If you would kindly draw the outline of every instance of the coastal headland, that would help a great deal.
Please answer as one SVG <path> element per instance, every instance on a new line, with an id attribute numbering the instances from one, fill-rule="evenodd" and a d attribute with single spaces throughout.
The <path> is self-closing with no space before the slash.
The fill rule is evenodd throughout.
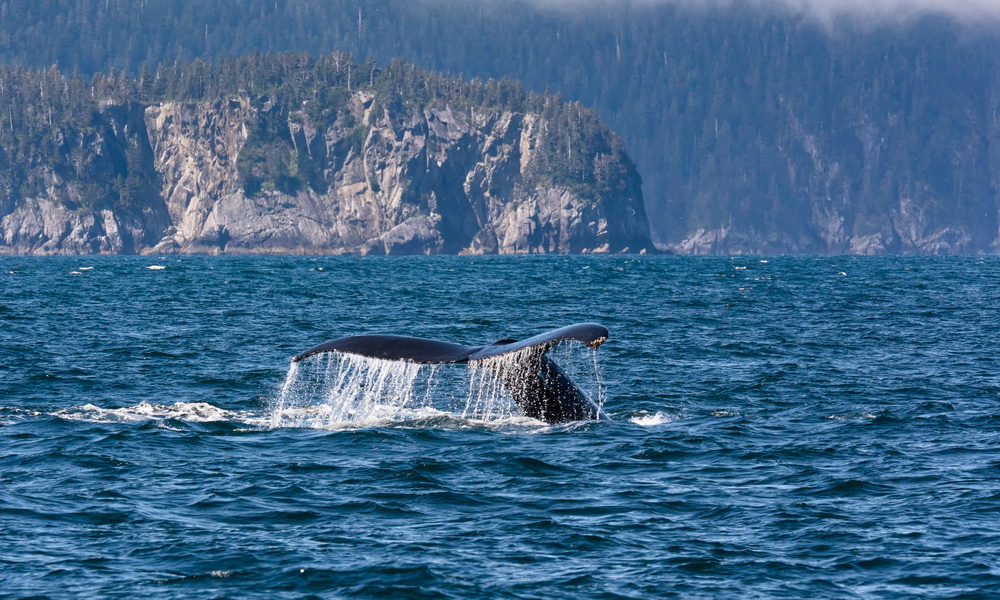
<path id="1" fill-rule="evenodd" d="M 113 72 L 86 79 L 58 72 L 2 67 L 6 120 L 0 140 L 0 254 L 29 255 L 121 254 L 416 254 L 637 253 L 654 252 L 638 174 L 620 139 L 591 111 L 551 93 L 529 93 L 516 81 L 468 81 L 424 71 L 398 60 L 381 69 L 373 62 L 357 65 L 348 54 L 336 53 L 315 59 L 299 53 L 246 56 L 210 64 L 200 61 L 167 64 L 133 77 Z"/>

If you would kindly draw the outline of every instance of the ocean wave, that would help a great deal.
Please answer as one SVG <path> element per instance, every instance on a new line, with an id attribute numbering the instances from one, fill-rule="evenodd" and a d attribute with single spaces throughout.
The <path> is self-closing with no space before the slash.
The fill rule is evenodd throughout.
<path id="1" fill-rule="evenodd" d="M 428 407 L 401 409 L 387 406 L 384 411 L 375 410 L 357 419 L 334 419 L 330 405 L 315 405 L 278 410 L 250 411 L 234 411 L 221 408 L 206 402 L 179 402 L 172 405 L 153 404 L 143 401 L 133 406 L 118 408 L 104 408 L 91 404 L 46 413 L 20 410 L 6 412 L 0 419 L 0 424 L 12 424 L 20 418 L 52 416 L 69 420 L 99 423 L 134 423 L 148 421 L 175 421 L 195 423 L 231 423 L 255 430 L 294 429 L 310 429 L 332 431 L 398 427 L 403 428 L 457 430 L 477 429 L 535 431 L 553 429 L 542 421 L 518 415 L 495 419 L 470 418 L 459 414 Z M 177 430 L 167 426 L 161 426 L 166 429 Z"/>
<path id="2" fill-rule="evenodd" d="M 524 416 L 511 416 L 495 419 L 484 419 L 468 418 L 463 415 L 426 406 L 410 409 L 385 406 L 383 410 L 373 410 L 357 419 L 352 419 L 353 414 L 349 414 L 347 419 L 339 419 L 334 416 L 336 408 L 323 404 L 277 410 L 251 422 L 269 429 L 290 428 L 294 429 L 351 430 L 384 427 L 398 427 L 455 430 L 480 429 L 501 429 L 512 428 L 531 429 L 548 428 L 544 422 Z"/>
<path id="3" fill-rule="evenodd" d="M 870 413 L 864 413 L 859 414 L 837 415 L 831 415 L 827 417 L 828 419 L 839 420 L 848 420 L 871 419 L 876 419 L 877 415 Z"/>
<path id="4" fill-rule="evenodd" d="M 647 427 L 665 424 L 677 420 L 677 416 L 662 412 L 657 412 L 654 414 L 644 413 L 632 417 L 628 420 L 637 425 Z"/>
<path id="5" fill-rule="evenodd" d="M 712 417 L 721 418 L 725 418 L 737 416 L 741 414 L 733 411 L 721 410 L 716 410 L 711 413 Z"/>
<path id="6" fill-rule="evenodd" d="M 57 411 L 49 415 L 66 419 L 104 423 L 123 422 L 137 422 L 150 420 L 169 419 L 188 422 L 244 422 L 251 417 L 249 413 L 229 411 L 205 402 L 178 402 L 169 406 L 149 403 L 144 401 L 133 406 L 114 409 L 107 409 L 90 404 Z"/>
<path id="7" fill-rule="evenodd" d="M 5 407 L 0 407 L 0 427 L 12 425 L 16 424 L 30 418 L 42 415 L 39 411 L 19 407 L 7 406 Z"/>

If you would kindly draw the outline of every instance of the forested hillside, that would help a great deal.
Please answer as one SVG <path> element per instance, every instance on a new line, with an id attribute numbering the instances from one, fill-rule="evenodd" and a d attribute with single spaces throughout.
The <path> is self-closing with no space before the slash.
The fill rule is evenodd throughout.
<path id="1" fill-rule="evenodd" d="M 668 3 L 615 1 L 573 4 L 567 10 L 520 2 L 440 0 L 205 0 L 194 4 L 175 0 L 10 0 L 0 3 L 0 61 L 90 73 L 114 67 L 136 75 L 164 59 L 236 56 L 264 50 L 347 51 L 383 66 L 395 55 L 427 68 L 473 77 L 511 77 L 538 91 L 548 88 L 594 109 L 624 138 L 644 177 L 644 191 L 652 225 L 661 241 L 682 252 L 972 252 L 997 250 L 1000 155 L 996 109 L 1000 101 L 1000 34 L 986 25 L 971 28 L 935 14 L 903 22 L 861 23 L 845 19 L 826 27 L 801 14 L 739 2 L 719 8 L 692 9 Z"/>
<path id="2" fill-rule="evenodd" d="M 251 196 L 263 188 L 292 193 L 311 186 L 322 188 L 320 171 L 328 165 L 312 165 L 308 154 L 296 152 L 287 122 L 304 106 L 312 128 L 323 131 L 339 120 L 349 124 L 342 152 L 362 150 L 370 125 L 356 120 L 348 109 L 352 90 L 365 90 L 378 99 L 378 108 L 397 114 L 407 107 L 535 113 L 543 117 L 547 126 L 525 175 L 525 187 L 561 185 L 588 199 L 626 189 L 633 168 L 621 139 L 605 127 L 594 112 L 574 103 L 564 103 L 559 95 L 532 93 L 515 81 L 467 81 L 419 70 L 397 59 L 383 70 L 372 61 L 357 65 L 349 54 L 335 53 L 316 59 L 297 53 L 253 54 L 237 59 L 228 58 L 211 65 L 199 59 L 159 65 L 156 71 L 144 65 L 136 78 L 123 71 L 68 78 L 54 68 L 46 70 L 0 66 L 0 109 L 7 117 L 0 127 L 0 186 L 6 187 L 5 202 L 41 195 L 53 183 L 41 175 L 52 171 L 67 183 L 88 175 L 84 195 L 68 203 L 88 208 L 143 206 L 138 190 L 155 184 L 153 173 L 143 172 L 142 144 L 124 143 L 120 149 L 87 153 L 81 150 L 103 134 L 103 111 L 121 111 L 120 126 L 127 130 L 130 110 L 154 103 L 175 102 L 194 104 L 242 94 L 267 111 L 255 123 L 239 156 L 240 183 Z M 116 151 L 124 164 L 115 165 Z"/>
<path id="3" fill-rule="evenodd" d="M 588 109 L 554 95 L 527 92 L 518 81 L 465 80 L 424 71 L 397 59 L 381 69 L 372 60 L 358 65 L 348 54 L 334 53 L 317 58 L 291 53 L 253 54 L 208 64 L 200 59 L 143 67 L 135 77 L 123 71 L 68 77 L 56 70 L 0 66 L 0 254 L 169 253 L 427 253 L 636 252 L 653 250 L 638 174 L 620 139 Z"/>

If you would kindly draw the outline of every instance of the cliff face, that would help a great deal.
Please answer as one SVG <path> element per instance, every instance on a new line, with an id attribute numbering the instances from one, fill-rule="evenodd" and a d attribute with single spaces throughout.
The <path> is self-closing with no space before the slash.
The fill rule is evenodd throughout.
<path id="1" fill-rule="evenodd" d="M 68 149 L 69 165 L 34 164 L 25 159 L 35 189 L 33 195 L 19 194 L 7 171 L 0 178 L 0 254 L 131 254 L 156 243 L 170 222 L 163 202 L 149 186 L 136 185 L 136 176 L 144 169 L 142 164 L 132 164 L 133 177 L 127 180 L 130 188 L 121 195 L 129 201 L 116 210 L 100 205 L 92 209 L 81 210 L 81 203 L 104 193 L 104 189 L 93 183 L 99 181 L 125 186 L 126 179 L 119 179 L 131 163 L 146 162 L 151 170 L 152 157 L 149 152 L 141 107 L 127 104 L 119 106 L 104 105 L 99 119 L 84 132 L 57 126 L 48 136 L 50 141 Z M 18 160 L 0 149 L 0 161 L 10 164 Z"/>
<path id="2" fill-rule="evenodd" d="M 58 173 L 56 168 L 36 167 L 33 177 L 50 182 L 35 196 L 0 201 L 0 254 L 174 253 L 307 254 L 471 254 L 644 252 L 653 249 L 638 176 L 632 168 L 624 186 L 611 194 L 586 196 L 560 185 L 527 184 L 538 144 L 548 125 L 543 115 L 499 110 L 456 110 L 415 105 L 393 111 L 379 105 L 371 91 L 351 92 L 340 117 L 325 127 L 312 122 L 308 102 L 289 110 L 277 96 L 253 100 L 242 94 L 211 102 L 102 106 L 100 133 L 75 136 L 92 163 L 106 163 L 107 176 L 143 199 L 132 207 L 82 208 L 81 200 L 88 179 L 102 174 Z M 256 132 L 267 129 L 282 133 L 261 142 Z M 144 180 L 134 174 L 144 169 L 150 174 Z M 273 178 L 275 168 L 288 173 Z"/>
<path id="3" fill-rule="evenodd" d="M 742 200 L 732 191 L 705 199 L 702 212 L 676 221 L 686 223 L 686 231 L 660 247 L 674 252 L 696 254 L 751 254 L 806 253 L 872 255 L 891 253 L 916 254 L 967 254 L 1000 252 L 1000 206 L 996 173 L 1000 167 L 1000 120 L 986 127 L 967 111 L 952 121 L 956 139 L 937 139 L 934 161 L 904 160 L 921 146 L 898 113 L 880 117 L 865 109 L 844 110 L 848 115 L 839 134 L 822 127 L 810 128 L 788 105 L 781 116 L 787 121 L 772 133 L 777 141 L 769 157 L 772 173 L 771 192 L 754 195 L 744 188 Z"/>

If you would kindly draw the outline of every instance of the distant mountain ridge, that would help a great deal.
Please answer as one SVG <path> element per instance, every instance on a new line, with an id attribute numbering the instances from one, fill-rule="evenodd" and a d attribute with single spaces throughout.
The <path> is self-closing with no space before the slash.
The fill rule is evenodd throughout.
<path id="1" fill-rule="evenodd" d="M 305 254 L 380 254 L 593 253 L 654 251 L 641 192 L 641 181 L 620 140 L 589 110 L 553 95 L 528 93 L 515 81 L 465 81 L 426 72 L 397 60 L 384 70 L 372 63 L 358 64 L 339 52 L 316 59 L 290 53 L 279 55 L 255 55 L 211 65 L 198 61 L 144 69 L 136 79 L 119 72 L 87 79 L 67 78 L 55 70 L 0 69 L 0 108 L 7 118 L 0 130 L 0 254 L 178 253 Z"/>
<path id="2" fill-rule="evenodd" d="M 996 114 L 1000 99 L 1000 34 L 994 21 L 966 24 L 940 14 L 914 12 L 907 20 L 843 19 L 819 24 L 806 14 L 757 0 L 710 3 L 615 0 L 560 2 L 489 0 L 234 0 L 110 2 L 103 0 L 5 0 L 0 15 L 0 62 L 91 73 L 115 68 L 135 75 L 167 58 L 216 59 L 262 51 L 352 52 L 385 66 L 396 56 L 425 68 L 483 78 L 514 77 L 536 92 L 549 88 L 596 111 L 625 142 L 642 175 L 645 204 L 655 237 L 674 251 L 700 253 L 968 253 L 1000 251 L 1000 144 Z"/>

